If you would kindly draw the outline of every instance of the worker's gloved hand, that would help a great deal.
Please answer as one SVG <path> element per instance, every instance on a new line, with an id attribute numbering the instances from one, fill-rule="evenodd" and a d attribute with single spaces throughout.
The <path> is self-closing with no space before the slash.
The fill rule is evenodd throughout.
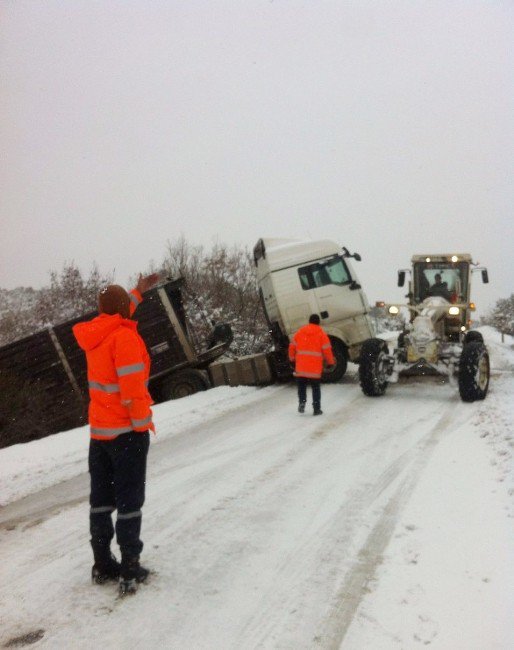
<path id="1" fill-rule="evenodd" d="M 136 288 L 142 295 L 146 291 L 152 288 L 155 284 L 159 282 L 160 278 L 160 274 L 156 273 L 153 273 L 147 276 L 140 274 L 137 283 Z"/>

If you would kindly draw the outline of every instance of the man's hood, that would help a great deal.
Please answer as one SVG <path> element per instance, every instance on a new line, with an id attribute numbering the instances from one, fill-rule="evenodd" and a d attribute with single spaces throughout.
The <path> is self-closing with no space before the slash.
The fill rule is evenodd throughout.
<path id="1" fill-rule="evenodd" d="M 309 336 L 318 336 L 320 331 L 320 325 L 314 324 L 315 323 L 310 323 L 303 327 L 305 333 Z"/>
<path id="2" fill-rule="evenodd" d="M 321 327 L 317 324 L 309 323 L 301 328 L 298 332 L 298 334 L 308 340 L 312 340 L 319 341 Z"/>
<path id="3" fill-rule="evenodd" d="M 76 339 L 80 347 L 85 351 L 92 350 L 102 343 L 109 335 L 121 326 L 129 327 L 131 329 L 136 329 L 137 325 L 135 321 L 124 319 L 118 314 L 110 315 L 102 313 L 91 321 L 79 323 L 72 328 Z"/>

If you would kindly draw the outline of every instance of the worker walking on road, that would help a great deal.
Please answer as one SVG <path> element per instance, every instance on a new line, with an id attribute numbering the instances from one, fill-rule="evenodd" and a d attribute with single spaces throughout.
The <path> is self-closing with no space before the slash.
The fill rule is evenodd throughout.
<path id="1" fill-rule="evenodd" d="M 307 384 L 312 387 L 313 409 L 314 415 L 321 415 L 321 379 L 324 359 L 328 366 L 334 366 L 335 362 L 330 341 L 326 333 L 320 325 L 320 317 L 316 314 L 312 314 L 309 319 L 309 324 L 304 326 L 297 331 L 289 345 L 289 361 L 295 365 L 294 374 L 297 380 L 299 405 L 298 410 L 300 414 L 304 412 L 307 399 Z"/>
<path id="2" fill-rule="evenodd" d="M 133 593 L 138 584 L 145 581 L 149 573 L 138 561 L 144 544 L 140 538 L 142 515 L 141 510 L 145 498 L 146 464 L 149 442 L 149 430 L 155 431 L 152 421 L 151 400 L 147 387 L 150 371 L 150 359 L 144 342 L 137 331 L 137 323 L 129 319 L 142 299 L 142 293 L 159 281 L 156 273 L 146 277 L 140 276 L 136 289 L 128 293 L 119 285 L 110 285 L 101 291 L 98 300 L 99 315 L 92 320 L 74 325 L 73 331 L 79 345 L 86 353 L 90 401 L 89 410 L 90 435 L 89 468 L 91 481 L 90 502 L 90 529 L 94 563 L 92 570 L 92 580 L 100 585 L 109 580 L 119 580 L 120 594 Z M 121 566 L 111 552 L 110 546 L 114 533 L 111 513 L 117 509 L 116 536 L 121 552 Z"/>

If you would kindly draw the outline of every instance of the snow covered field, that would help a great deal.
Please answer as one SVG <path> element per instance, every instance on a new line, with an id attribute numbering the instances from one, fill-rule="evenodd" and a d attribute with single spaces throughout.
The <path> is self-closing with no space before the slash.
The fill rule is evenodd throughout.
<path id="1" fill-rule="evenodd" d="M 427 647 L 448 650 L 514 649 L 512 617 L 514 602 L 514 524 L 512 454 L 514 443 L 514 340 L 508 337 L 503 344 L 494 329 L 482 328 L 492 359 L 491 390 L 485 402 L 461 403 L 457 389 L 446 383 L 403 383 L 389 387 L 384 397 L 372 399 L 362 395 L 353 367 L 341 383 L 322 387 L 323 417 L 297 414 L 295 386 L 220 388 L 154 407 L 157 430 L 150 449 L 147 500 L 143 513 L 144 563 L 156 572 L 134 597 L 116 599 L 116 585 L 94 586 L 90 583 L 91 556 L 88 538 L 87 428 L 82 428 L 0 451 L 0 647 L 69 648 L 276 649 L 328 648 L 394 650 Z"/>

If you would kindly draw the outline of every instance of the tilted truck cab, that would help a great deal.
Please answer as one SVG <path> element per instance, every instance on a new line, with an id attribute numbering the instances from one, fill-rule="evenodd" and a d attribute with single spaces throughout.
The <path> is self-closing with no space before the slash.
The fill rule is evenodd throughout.
<path id="1" fill-rule="evenodd" d="M 277 368 L 278 376 L 290 374 L 287 361 L 287 348 L 290 339 L 298 329 L 307 323 L 311 314 L 319 314 L 322 326 L 330 337 L 337 365 L 330 371 L 326 371 L 323 376 L 324 381 L 336 381 L 344 375 L 348 360 L 355 362 L 359 361 L 361 344 L 375 334 L 369 314 L 369 305 L 349 258 L 360 260 L 358 253 L 353 255 L 345 248 L 330 240 L 317 240 L 271 239 L 259 239 L 254 249 L 254 257 L 261 300 L 278 356 L 282 355 L 282 364 L 278 359 Z"/>

